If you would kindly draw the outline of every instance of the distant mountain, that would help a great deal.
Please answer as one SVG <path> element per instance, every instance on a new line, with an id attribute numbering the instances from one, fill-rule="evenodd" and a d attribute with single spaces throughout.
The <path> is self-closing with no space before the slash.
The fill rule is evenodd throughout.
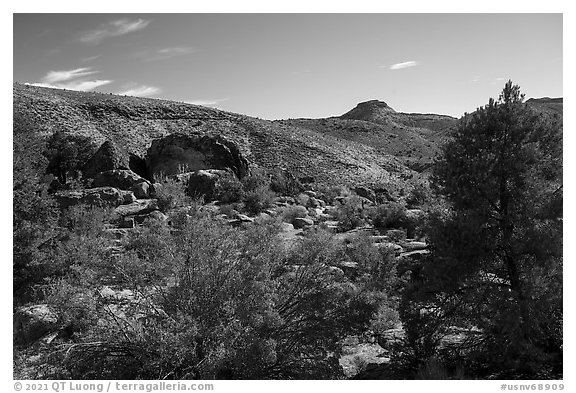
<path id="1" fill-rule="evenodd" d="M 326 135 L 330 135 L 338 138 L 361 143 L 373 147 L 383 154 L 388 154 L 396 157 L 406 165 L 414 170 L 421 171 L 431 165 L 433 157 L 438 153 L 439 145 L 448 138 L 452 130 L 456 127 L 457 119 L 450 116 L 433 114 L 401 113 L 396 111 L 383 101 L 373 100 L 361 103 L 342 116 L 323 119 L 294 119 L 281 121 L 282 123 L 305 128 Z"/>

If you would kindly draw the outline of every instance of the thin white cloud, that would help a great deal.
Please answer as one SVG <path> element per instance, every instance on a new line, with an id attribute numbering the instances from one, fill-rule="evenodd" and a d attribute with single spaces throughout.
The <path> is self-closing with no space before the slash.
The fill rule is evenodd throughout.
<path id="1" fill-rule="evenodd" d="M 46 76 L 41 79 L 43 83 L 51 84 L 59 82 L 62 82 L 87 76 L 92 75 L 98 73 L 90 68 L 77 68 L 77 69 L 61 71 L 49 71 Z"/>
<path id="2" fill-rule="evenodd" d="M 170 48 L 165 48 L 157 50 L 151 53 L 146 53 L 142 54 L 142 55 L 146 61 L 156 61 L 163 60 L 175 57 L 183 56 L 197 52 L 198 50 L 194 48 L 190 47 L 168 47 Z"/>
<path id="3" fill-rule="evenodd" d="M 136 20 L 122 19 L 111 21 L 103 25 L 98 29 L 86 32 L 80 37 L 80 41 L 85 43 L 98 44 L 105 38 L 119 36 L 143 29 L 151 22 L 149 20 L 139 19 Z"/>
<path id="4" fill-rule="evenodd" d="M 43 87 L 84 91 L 89 91 L 113 82 L 112 80 L 97 79 L 95 80 L 89 80 L 85 77 L 96 74 L 99 72 L 86 67 L 70 70 L 54 71 L 50 71 L 38 82 L 29 83 L 27 84 Z"/>
<path id="5" fill-rule="evenodd" d="M 116 93 L 116 94 L 121 95 L 134 96 L 145 97 L 160 93 L 161 89 L 157 87 L 151 86 L 142 85 L 133 87 L 127 89 Z"/>
<path id="6" fill-rule="evenodd" d="M 199 99 L 189 100 L 185 101 L 186 103 L 195 105 L 208 106 L 213 106 L 217 105 L 222 102 L 227 101 L 231 98 L 221 98 L 219 99 Z"/>
<path id="7" fill-rule="evenodd" d="M 469 82 L 476 83 L 481 81 L 481 77 L 479 76 L 475 76 L 474 78 L 470 80 L 471 81 Z"/>
<path id="8" fill-rule="evenodd" d="M 389 68 L 391 70 L 395 70 L 407 68 L 416 66 L 417 64 L 418 66 L 418 62 L 414 61 L 406 61 L 408 62 L 403 62 L 390 65 Z"/>
<path id="9" fill-rule="evenodd" d="M 92 80 L 90 81 L 75 81 L 67 83 L 51 84 L 39 82 L 30 83 L 26 83 L 26 84 L 35 86 L 62 89 L 81 91 L 90 91 L 95 89 L 98 87 L 106 85 L 113 82 L 112 80 Z"/>
<path id="10" fill-rule="evenodd" d="M 82 62 L 90 62 L 100 57 L 102 55 L 94 55 L 96 56 L 92 56 L 86 57 L 81 59 Z"/>

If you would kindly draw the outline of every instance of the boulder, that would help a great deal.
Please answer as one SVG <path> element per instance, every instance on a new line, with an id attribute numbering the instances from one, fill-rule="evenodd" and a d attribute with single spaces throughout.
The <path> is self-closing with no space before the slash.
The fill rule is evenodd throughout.
<path id="1" fill-rule="evenodd" d="M 376 195 L 374 191 L 368 188 L 361 186 L 359 186 L 354 188 L 354 192 L 359 196 L 367 199 L 371 201 L 371 202 L 375 202 L 376 200 Z"/>
<path id="2" fill-rule="evenodd" d="M 317 193 L 314 191 L 310 190 L 306 190 L 305 192 L 304 190 L 304 194 L 309 195 L 307 196 L 315 198 L 317 197 Z"/>
<path id="3" fill-rule="evenodd" d="M 118 169 L 130 169 L 130 156 L 125 150 L 108 140 L 104 142 L 94 154 L 86 163 L 81 170 L 85 178 L 94 178 L 98 173 Z"/>
<path id="4" fill-rule="evenodd" d="M 135 226 L 135 221 L 134 217 L 122 217 L 118 224 L 119 228 L 126 229 L 134 228 Z"/>
<path id="5" fill-rule="evenodd" d="M 249 173 L 248 162 L 240 152 L 239 148 L 232 142 L 220 136 L 213 136 L 197 134 L 181 134 L 175 133 L 153 141 L 147 153 L 147 165 L 153 177 L 161 173 L 165 175 L 173 175 L 181 173 L 184 169 L 189 172 L 194 172 L 199 170 L 216 169 L 222 170 L 229 169 L 240 179 Z"/>
<path id="6" fill-rule="evenodd" d="M 394 243 L 386 242 L 379 242 L 381 243 L 376 243 L 374 244 L 377 248 L 382 249 L 391 250 L 394 254 L 398 255 L 405 251 L 404 250 L 400 245 Z"/>
<path id="7" fill-rule="evenodd" d="M 319 200 L 314 197 L 309 197 L 307 204 L 307 207 L 313 208 L 317 208 L 321 206 L 319 202 Z"/>
<path id="8" fill-rule="evenodd" d="M 403 248 L 407 251 L 425 250 L 427 248 L 427 244 L 423 242 L 413 241 L 411 242 L 405 242 L 401 244 Z"/>
<path id="9" fill-rule="evenodd" d="M 237 214 L 236 217 L 236 219 L 241 220 L 239 221 L 250 223 L 254 222 L 254 219 L 250 217 L 243 214 Z"/>
<path id="10" fill-rule="evenodd" d="M 396 328 L 394 329 L 389 329 L 377 335 L 377 342 L 383 349 L 392 350 L 398 345 L 402 343 L 405 338 L 405 331 L 401 328 Z"/>
<path id="11" fill-rule="evenodd" d="M 341 269 L 346 276 L 351 279 L 352 279 L 358 276 L 359 272 L 359 267 L 357 262 L 347 261 L 342 261 L 337 264 L 337 267 Z"/>
<path id="12" fill-rule="evenodd" d="M 157 199 L 143 199 L 141 200 L 137 200 L 131 204 L 119 206 L 115 208 L 114 212 L 120 217 L 131 216 L 137 215 L 146 214 L 158 209 Z"/>
<path id="13" fill-rule="evenodd" d="M 129 191 L 120 190 L 120 193 L 123 199 L 123 204 L 129 204 L 135 202 L 137 198 L 136 197 L 134 193 L 135 192 Z"/>
<path id="14" fill-rule="evenodd" d="M 59 329 L 59 320 L 58 316 L 47 304 L 36 305 L 19 308 L 13 315 L 13 336 L 14 344 L 19 345 L 24 345 L 32 343 L 46 334 Z"/>
<path id="15" fill-rule="evenodd" d="M 150 198 L 152 191 L 152 185 L 148 182 L 146 181 L 136 184 L 130 188 L 138 200 L 139 199 L 143 199 Z"/>
<path id="16" fill-rule="evenodd" d="M 54 193 L 54 197 L 61 209 L 63 209 L 80 204 L 85 204 L 91 206 L 104 208 L 109 207 L 113 208 L 122 205 L 125 199 L 119 190 L 113 187 L 99 187 L 97 188 L 61 191 Z"/>
<path id="17" fill-rule="evenodd" d="M 188 182 L 187 191 L 188 195 L 194 198 L 203 197 L 206 202 L 218 200 L 221 180 L 233 178 L 235 177 L 234 173 L 228 170 L 208 169 L 210 170 L 199 170 L 191 173 L 188 177 Z"/>
<path id="18" fill-rule="evenodd" d="M 114 170 L 111 170 L 98 173 L 95 177 L 93 182 L 93 186 L 98 187 L 109 186 L 124 190 L 133 190 L 133 187 L 141 183 L 149 183 L 148 181 L 130 170 L 122 169 L 118 169 Z"/>
<path id="19" fill-rule="evenodd" d="M 231 226 L 235 227 L 239 226 L 243 224 L 253 223 L 254 219 L 243 214 L 237 214 L 235 219 L 231 220 L 228 221 Z"/>
<path id="20" fill-rule="evenodd" d="M 306 227 L 312 226 L 314 223 L 314 221 L 312 219 L 308 218 L 297 217 L 292 221 L 292 226 L 293 224 L 294 228 L 299 229 Z"/>
<path id="21" fill-rule="evenodd" d="M 287 196 L 278 196 L 280 197 L 276 197 L 275 200 L 276 203 L 280 203 L 288 205 L 292 205 L 296 203 L 296 201 L 293 197 Z"/>

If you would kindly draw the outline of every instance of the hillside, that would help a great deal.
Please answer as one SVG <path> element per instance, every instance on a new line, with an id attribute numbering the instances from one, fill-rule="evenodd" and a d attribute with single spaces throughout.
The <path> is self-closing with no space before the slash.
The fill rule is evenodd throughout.
<path id="1" fill-rule="evenodd" d="M 222 135 L 237 144 L 241 152 L 253 165 L 270 169 L 278 167 L 287 169 L 299 177 L 312 177 L 317 183 L 348 185 L 386 185 L 390 188 L 400 189 L 409 187 L 412 182 L 421 178 L 431 164 L 441 145 L 456 126 L 458 119 L 444 115 L 397 112 L 383 101 L 373 100 L 361 103 L 341 116 L 318 119 L 263 120 L 202 106 L 164 100 L 45 88 L 15 83 L 13 87 L 14 111 L 37 122 L 47 135 L 59 130 L 90 137 L 99 144 L 109 139 L 142 158 L 154 139 L 173 133 L 200 133 L 210 135 Z M 550 114 L 562 114 L 562 98 L 539 98 L 526 101 L 534 109 Z"/>
<path id="2" fill-rule="evenodd" d="M 392 184 L 403 188 L 411 179 L 415 179 L 420 175 L 406 166 L 398 154 L 389 154 L 379 148 L 378 144 L 361 138 L 354 140 L 341 135 L 336 131 L 312 130 L 304 124 L 262 120 L 219 110 L 185 103 L 153 99 L 120 96 L 100 93 L 71 91 L 45 88 L 19 84 L 13 84 L 14 111 L 32 119 L 48 134 L 59 130 L 90 137 L 99 144 L 109 139 L 133 153 L 143 157 L 153 139 L 174 133 L 202 133 L 210 135 L 220 134 L 236 143 L 245 157 L 254 165 L 266 168 L 282 167 L 290 170 L 298 177 L 312 177 L 319 183 L 358 185 Z M 344 124 L 357 122 L 363 126 L 372 126 L 368 123 L 349 120 L 338 120 Z M 405 152 L 410 149 L 407 139 L 403 146 Z M 428 142 L 419 137 L 418 142 L 423 146 Z"/>
<path id="3" fill-rule="evenodd" d="M 558 114 L 561 118 L 563 115 L 563 98 L 554 98 L 545 97 L 537 99 L 531 98 L 525 102 L 534 109 L 543 112 L 553 115 Z"/>
<path id="4" fill-rule="evenodd" d="M 381 154 L 394 156 L 407 166 L 419 172 L 430 166 L 434 156 L 438 153 L 438 147 L 456 125 L 457 119 L 449 116 L 432 114 L 399 113 L 382 101 L 372 100 L 358 104 L 355 108 L 341 116 L 322 119 L 294 119 L 281 121 L 282 124 L 305 128 L 320 133 L 373 147 Z"/>

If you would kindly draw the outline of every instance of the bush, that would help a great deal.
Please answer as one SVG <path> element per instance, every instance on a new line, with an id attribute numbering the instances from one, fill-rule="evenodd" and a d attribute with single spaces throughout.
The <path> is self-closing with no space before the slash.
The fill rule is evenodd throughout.
<path id="1" fill-rule="evenodd" d="M 230 203 L 238 202 L 242 199 L 243 195 L 243 184 L 234 176 L 230 176 L 228 177 L 224 177 L 219 180 L 217 184 L 216 197 L 220 202 L 225 204 Z"/>
<path id="2" fill-rule="evenodd" d="M 76 206 L 72 206 L 62 212 L 59 222 L 60 226 L 77 235 L 91 236 L 93 237 L 99 235 L 105 229 L 105 225 L 112 217 L 112 213 L 110 210 L 83 205 L 78 205 Z"/>
<path id="3" fill-rule="evenodd" d="M 73 343 L 60 345 L 44 360 L 53 370 L 49 377 L 80 379 L 189 379 L 333 378 L 342 376 L 337 354 L 342 341 L 348 334 L 357 334 L 367 328 L 375 308 L 360 288 L 343 281 L 335 282 L 329 266 L 338 261 L 338 251 L 327 234 L 319 233 L 303 240 L 288 253 L 277 242 L 277 225 L 257 225 L 239 230 L 207 218 L 186 221 L 176 232 L 158 224 L 138 230 L 127 244 L 128 252 L 114 263 L 123 286 L 130 286 L 140 300 L 119 308 L 94 308 L 92 299 L 82 309 L 82 303 L 62 301 L 65 295 L 77 299 L 80 294 L 95 294 L 99 287 L 90 274 L 77 275 L 77 269 L 50 299 L 64 316 L 81 331 Z"/>
<path id="4" fill-rule="evenodd" d="M 365 207 L 361 198 L 355 195 L 346 198 L 344 203 L 337 206 L 337 210 L 336 217 L 339 222 L 339 227 L 344 231 L 350 230 L 365 224 L 369 213 L 369 209 Z"/>
<path id="5" fill-rule="evenodd" d="M 386 204 L 378 205 L 372 215 L 373 225 L 378 228 L 385 229 L 396 229 L 405 228 L 407 223 L 406 214 L 406 210 L 404 206 L 400 204 L 396 203 L 388 203 Z"/>
<path id="6" fill-rule="evenodd" d="M 268 208 L 272 206 L 274 195 L 269 189 L 264 187 L 260 187 L 253 191 L 246 192 L 243 199 L 245 207 L 249 212 L 253 214 L 257 214 Z"/>
<path id="7" fill-rule="evenodd" d="M 269 188 L 271 181 L 269 176 L 262 170 L 257 169 L 253 169 L 250 174 L 251 175 L 246 176 L 241 180 L 242 184 L 243 191 L 247 193 L 247 192 L 251 192 L 263 188 Z"/>
<path id="8" fill-rule="evenodd" d="M 44 280 L 44 266 L 46 262 L 46 250 L 50 245 L 55 237 L 59 212 L 53 199 L 48 193 L 48 184 L 42 181 L 48 162 L 43 155 L 45 143 L 38 125 L 15 112 L 13 128 L 13 275 L 14 304 L 28 303 L 33 297 L 33 287 Z"/>
<path id="9" fill-rule="evenodd" d="M 172 178 L 161 176 L 159 176 L 159 181 L 153 184 L 154 190 L 153 195 L 157 200 L 159 210 L 165 213 L 179 207 L 185 206 L 191 203 L 191 198 L 186 193 L 184 183 L 178 181 Z"/>
<path id="10" fill-rule="evenodd" d="M 307 216 L 308 212 L 308 210 L 303 206 L 299 205 L 295 205 L 293 206 L 288 206 L 281 210 L 281 216 L 283 221 L 288 223 L 292 223 L 293 222 L 295 218 L 303 218 Z"/>
<path id="11" fill-rule="evenodd" d="M 279 195 L 290 196 L 294 196 L 303 191 L 304 189 L 301 183 L 296 179 L 292 173 L 287 170 L 279 169 L 275 169 L 271 174 L 271 178 L 270 187 L 272 191 Z"/>
<path id="12" fill-rule="evenodd" d="M 406 198 L 406 202 L 409 207 L 420 207 L 424 205 L 429 201 L 430 197 L 430 189 L 426 185 L 422 183 L 417 183 L 411 190 Z"/>
<path id="13" fill-rule="evenodd" d="M 91 138 L 79 135 L 66 134 L 64 131 L 57 131 L 48 138 L 44 154 L 48 161 L 47 172 L 51 173 L 56 176 L 62 185 L 67 185 L 72 180 L 77 180 L 80 176 L 80 169 L 96 151 L 98 147 Z"/>

